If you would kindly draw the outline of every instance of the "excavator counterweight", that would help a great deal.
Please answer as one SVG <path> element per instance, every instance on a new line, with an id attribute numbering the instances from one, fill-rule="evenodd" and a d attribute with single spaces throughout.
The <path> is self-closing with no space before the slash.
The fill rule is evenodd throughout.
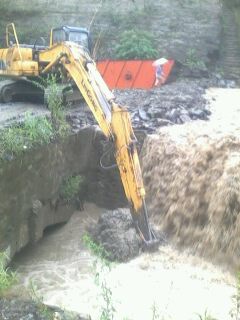
<path id="1" fill-rule="evenodd" d="M 84 29 L 78 28 L 64 27 L 52 30 L 50 43 L 49 47 L 33 48 L 20 45 L 17 36 L 14 24 L 10 24 L 7 28 L 7 40 L 8 48 L 4 49 L 0 49 L 0 76 L 12 78 L 27 78 L 42 77 L 57 71 L 75 83 L 93 114 L 104 135 L 114 143 L 115 151 L 115 157 L 126 196 L 128 200 L 131 212 L 136 229 L 142 240 L 145 247 L 156 248 L 158 244 L 158 240 L 150 226 L 145 200 L 145 192 L 136 144 L 137 142 L 131 123 L 130 116 L 126 107 L 123 107 L 116 103 L 114 96 L 105 83 L 97 69 L 95 63 L 90 56 L 89 49 L 85 46 L 90 43 L 85 36 L 89 33 Z M 9 36 L 10 30 L 15 40 L 15 44 L 10 44 Z M 62 32 L 59 31 L 66 31 L 67 35 Z"/>

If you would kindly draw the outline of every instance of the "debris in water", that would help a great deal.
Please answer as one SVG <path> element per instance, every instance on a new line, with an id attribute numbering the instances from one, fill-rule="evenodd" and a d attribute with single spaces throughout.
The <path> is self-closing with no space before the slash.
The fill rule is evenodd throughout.
<path id="1" fill-rule="evenodd" d="M 127 261 L 132 258 L 135 257 L 139 254 L 141 247 L 141 241 L 136 232 L 131 215 L 129 209 L 117 209 L 113 211 L 108 211 L 102 214 L 99 219 L 97 224 L 91 228 L 90 233 L 93 237 L 96 242 L 101 244 L 104 248 L 110 255 L 111 260 L 123 261 Z"/>

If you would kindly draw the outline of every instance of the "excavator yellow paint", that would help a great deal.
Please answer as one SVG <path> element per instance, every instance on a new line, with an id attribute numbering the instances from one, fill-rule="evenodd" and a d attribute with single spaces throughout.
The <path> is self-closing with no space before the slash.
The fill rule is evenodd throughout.
<path id="1" fill-rule="evenodd" d="M 20 47 L 16 31 L 14 24 L 9 24 L 6 28 L 6 43 L 8 48 L 4 49 L 0 49 L 0 62 L 1 66 L 0 71 L 0 76 L 12 77 L 33 76 L 38 76 L 39 74 L 38 66 L 38 62 L 33 60 L 33 50 L 29 48 L 22 48 Z M 10 35 L 13 35 L 15 40 L 15 44 L 10 44 Z"/>
<path id="2" fill-rule="evenodd" d="M 76 84 L 104 134 L 115 144 L 115 155 L 126 196 L 130 204 L 132 214 L 136 227 L 145 243 L 151 243 L 155 241 L 154 233 L 150 230 L 148 222 L 148 217 L 145 204 L 145 193 L 136 145 L 137 140 L 134 134 L 131 123 L 129 114 L 126 107 L 122 107 L 115 102 L 115 97 L 108 88 L 97 69 L 95 63 L 83 47 L 73 42 L 63 42 L 52 45 L 52 40 L 53 36 L 51 31 L 50 47 L 43 50 L 35 51 L 31 48 L 21 47 L 18 40 L 14 24 L 9 24 L 6 30 L 6 40 L 8 48 L 4 49 L 0 49 L 0 76 L 15 77 L 41 76 L 47 73 L 53 72 L 53 68 L 64 69 L 68 78 L 73 79 Z M 15 38 L 15 44 L 10 44 L 9 34 Z"/>

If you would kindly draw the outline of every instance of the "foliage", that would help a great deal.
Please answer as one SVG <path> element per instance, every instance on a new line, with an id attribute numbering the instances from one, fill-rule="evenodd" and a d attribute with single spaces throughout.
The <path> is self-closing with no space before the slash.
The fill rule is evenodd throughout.
<path id="1" fill-rule="evenodd" d="M 95 262 L 99 262 L 99 261 L 111 271 L 112 263 L 109 259 L 110 255 L 105 249 L 102 245 L 98 244 L 95 242 L 93 240 L 88 234 L 85 234 L 83 237 L 83 241 L 85 245 L 91 252 L 95 257 L 96 258 Z"/>
<path id="2" fill-rule="evenodd" d="M 41 83 L 37 84 L 41 87 L 46 90 L 47 96 L 47 102 L 49 110 L 50 108 L 53 127 L 57 136 L 62 138 L 66 136 L 69 132 L 69 125 L 67 124 L 65 112 L 63 103 L 62 92 L 61 87 L 59 87 L 58 80 L 56 75 L 52 74 L 53 75 L 49 75 L 46 79 L 41 79 Z"/>
<path id="3" fill-rule="evenodd" d="M 0 159 L 7 159 L 20 154 L 26 150 L 36 146 L 50 143 L 51 140 L 55 138 L 64 138 L 69 132 L 69 126 L 66 120 L 62 98 L 59 92 L 56 76 L 52 75 L 46 79 L 41 79 L 42 82 L 34 82 L 34 84 L 42 88 L 46 85 L 48 88 L 48 106 L 51 112 L 51 121 L 45 117 L 35 117 L 26 112 L 25 118 L 22 124 L 16 124 L 8 128 L 0 130 Z"/>
<path id="4" fill-rule="evenodd" d="M 52 126 L 49 120 L 45 117 L 34 117 L 29 114 L 26 114 L 23 124 L 18 124 L 0 131 L 0 158 L 4 159 L 7 157 L 20 154 L 26 150 L 38 145 L 49 143 L 54 134 Z"/>
<path id="5" fill-rule="evenodd" d="M 120 37 L 120 41 L 119 45 L 115 48 L 116 57 L 120 59 L 152 59 L 156 58 L 158 54 L 154 40 L 151 34 L 147 32 L 143 31 L 131 30 L 130 31 L 126 31 L 122 33 Z"/>
<path id="6" fill-rule="evenodd" d="M 207 310 L 206 310 L 203 315 L 198 315 L 199 320 L 217 320 L 214 318 L 209 314 L 208 314 Z"/>
<path id="7" fill-rule="evenodd" d="M 64 181 L 60 189 L 60 195 L 62 199 L 67 201 L 69 202 L 74 199 L 74 198 L 78 193 L 80 189 L 81 186 L 85 181 L 84 177 L 80 176 L 81 175 L 77 175 L 75 176 L 71 176 L 64 180 Z"/>
<path id="8" fill-rule="evenodd" d="M 185 65 L 189 67 L 191 70 L 194 69 L 205 69 L 206 67 L 203 61 L 199 58 L 195 49 L 189 49 L 187 52 L 185 61 Z"/>
<path id="9" fill-rule="evenodd" d="M 4 295 L 4 293 L 14 285 L 17 281 L 17 275 L 16 273 L 11 271 L 7 268 L 5 268 L 4 263 L 8 258 L 5 253 L 0 253 L 0 297 Z"/>
<path id="10" fill-rule="evenodd" d="M 93 269 L 95 277 L 95 284 L 99 287 L 100 291 L 101 305 L 101 311 L 100 320 L 114 320 L 115 310 L 113 303 L 112 291 L 107 282 L 106 277 L 110 271 L 112 267 L 112 263 L 108 259 L 109 255 L 107 251 L 100 245 L 95 243 L 89 235 L 83 235 L 83 241 L 86 246 L 96 258 L 93 264 Z"/>
<path id="11" fill-rule="evenodd" d="M 237 273 L 237 278 L 236 291 L 235 295 L 233 295 L 232 299 L 233 303 L 233 307 L 230 313 L 232 319 L 238 320 L 240 316 L 240 272 Z"/>
<path id="12" fill-rule="evenodd" d="M 160 319 L 160 315 L 159 314 L 158 309 L 155 302 L 154 303 L 152 307 L 152 320 L 156 320 Z"/>
<path id="13" fill-rule="evenodd" d="M 37 312 L 39 316 L 44 317 L 44 319 L 49 320 L 55 320 L 59 319 L 70 320 L 76 320 L 80 318 L 75 314 L 73 312 L 67 311 L 64 310 L 62 315 L 58 315 L 62 313 L 63 312 L 56 312 L 50 307 L 44 304 L 43 299 L 43 297 L 38 294 L 36 285 L 31 279 L 30 281 L 29 288 L 29 292 L 32 300 L 35 304 L 37 308 Z"/>
<path id="14" fill-rule="evenodd" d="M 30 281 L 30 294 L 31 298 L 36 305 L 39 313 L 41 315 L 48 320 L 53 320 L 53 313 L 43 302 L 43 298 L 37 294 L 37 288 L 36 284 L 32 281 Z"/>

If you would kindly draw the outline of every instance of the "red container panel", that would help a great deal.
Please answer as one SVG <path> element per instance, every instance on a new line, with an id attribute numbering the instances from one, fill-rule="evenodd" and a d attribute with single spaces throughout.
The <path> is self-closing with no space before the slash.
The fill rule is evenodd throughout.
<path id="1" fill-rule="evenodd" d="M 97 64 L 98 69 L 110 89 L 118 88 L 121 89 L 129 89 L 133 88 L 146 89 L 150 89 L 154 86 L 155 80 L 155 67 L 152 66 L 153 60 L 131 60 L 127 61 L 123 60 L 106 60 L 100 61 Z M 166 81 L 172 69 L 174 64 L 174 60 L 169 60 L 168 63 L 163 65 L 163 71 Z"/>

